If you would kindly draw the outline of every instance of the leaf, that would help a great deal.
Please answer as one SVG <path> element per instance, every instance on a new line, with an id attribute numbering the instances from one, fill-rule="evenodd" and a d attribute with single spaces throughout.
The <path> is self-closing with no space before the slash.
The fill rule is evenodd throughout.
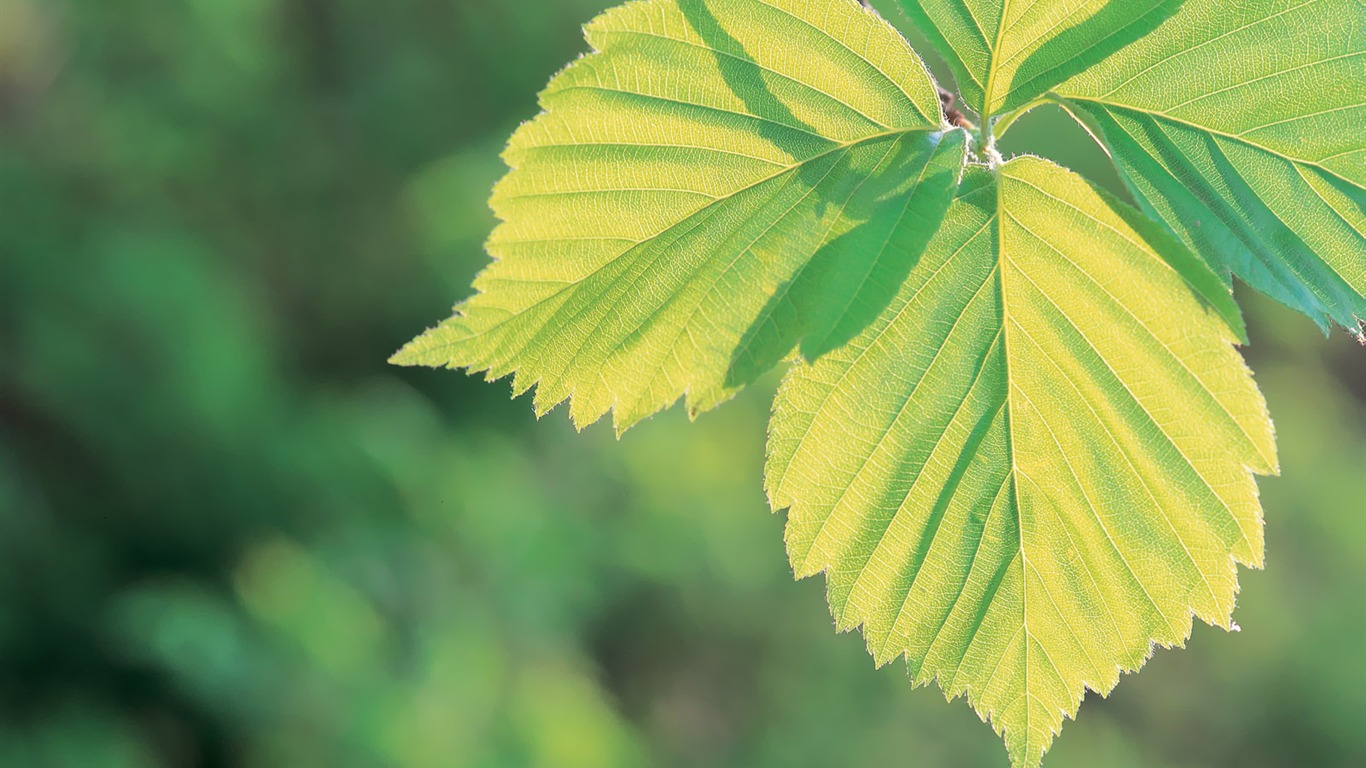
<path id="1" fill-rule="evenodd" d="M 971 169 L 941 228 L 891 303 L 854 340 L 816 361 L 795 366 L 779 389 L 770 434 L 766 483 L 773 508 L 789 508 L 786 540 L 797 577 L 826 572 L 831 608 L 841 631 L 860 626 L 879 665 L 904 655 L 917 685 L 936 679 L 948 696 L 962 695 L 1002 733 L 1015 766 L 1037 766 L 1065 717 L 1074 715 L 1087 688 L 1106 694 L 1157 645 L 1183 645 L 1194 616 L 1228 628 L 1237 587 L 1235 562 L 1259 567 L 1264 543 L 1254 472 L 1277 471 L 1272 432 L 1261 397 L 1233 345 L 1241 332 L 1237 309 L 1215 275 L 1168 234 L 1073 174 L 1039 159 L 1019 158 L 991 173 Z"/>
<path id="2" fill-rule="evenodd" d="M 1313 318 L 1326 330 L 1330 320 L 1355 331 L 1366 314 L 1366 3 L 1361 0 L 1262 0 L 1246 3 L 1188 0 L 1180 10 L 1151 34 L 1057 88 L 1073 112 L 1099 136 L 1144 210 L 1162 220 L 1222 274 L 1232 273 L 1258 289 Z"/>
<path id="3" fill-rule="evenodd" d="M 580 426 L 613 411 L 618 431 L 685 396 L 692 414 L 714 406 L 787 357 L 797 361 L 775 399 L 766 481 L 773 507 L 788 508 L 787 548 L 798 577 L 824 572 L 839 628 L 862 627 L 878 664 L 905 656 L 914 680 L 966 697 L 1001 732 L 1016 766 L 1037 766 L 1065 717 L 1074 715 L 1087 688 L 1106 693 L 1156 645 L 1183 644 L 1194 617 L 1230 627 L 1239 564 L 1261 565 L 1263 528 L 1252 472 L 1276 471 L 1275 447 L 1263 402 L 1233 345 L 1245 334 L 1238 311 L 1221 277 L 1163 227 L 1046 161 L 1023 157 L 988 169 L 967 163 L 968 135 L 945 124 L 934 83 L 901 36 L 852 0 L 641 0 L 608 12 L 586 28 L 594 52 L 558 74 L 541 96 L 542 114 L 516 131 L 504 156 L 512 168 L 491 201 L 502 222 L 488 242 L 495 259 L 452 318 L 407 345 L 393 361 L 513 374 L 516 394 L 535 386 L 538 415 L 567 399 Z M 1007 2 L 982 26 L 994 3 L 932 0 L 911 11 L 944 26 L 940 40 L 980 89 L 979 105 L 993 111 L 1027 105 L 1068 78 L 1078 114 L 1089 104 L 1083 71 L 1160 25 L 1177 2 Z M 994 33 L 978 48 L 951 20 L 955 12 Z"/>
<path id="4" fill-rule="evenodd" d="M 944 125 L 936 89 L 921 62 L 891 26 L 850 0 L 648 0 L 610 10 L 586 27 L 595 52 L 557 75 L 540 97 L 545 112 L 515 133 L 504 156 L 513 169 L 498 186 L 490 203 L 503 222 L 488 241 L 496 261 L 475 282 L 480 293 L 457 307 L 454 317 L 409 344 L 393 358 L 398 363 L 468 367 L 497 378 L 514 372 L 517 394 L 537 384 L 535 408 L 541 414 L 572 395 L 570 415 L 582 426 L 614 409 L 618 431 L 685 396 L 693 413 L 721 402 L 791 350 L 799 340 L 817 349 L 854 335 L 895 291 L 951 199 L 965 156 L 965 135 Z"/>
<path id="5" fill-rule="evenodd" d="M 1146 34 L 1177 10 L 1183 0 L 901 0 L 901 5 L 917 28 L 935 45 L 951 67 L 965 102 L 983 116 L 993 116 L 1019 107 Z"/>

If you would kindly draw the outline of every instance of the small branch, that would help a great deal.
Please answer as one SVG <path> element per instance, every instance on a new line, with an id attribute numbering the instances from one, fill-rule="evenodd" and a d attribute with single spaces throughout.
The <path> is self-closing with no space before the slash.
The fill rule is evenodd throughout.
<path id="1" fill-rule="evenodd" d="M 951 92 L 936 84 L 942 111 L 946 120 L 953 125 L 971 131 L 977 127 L 964 115 L 954 107 L 955 97 Z"/>

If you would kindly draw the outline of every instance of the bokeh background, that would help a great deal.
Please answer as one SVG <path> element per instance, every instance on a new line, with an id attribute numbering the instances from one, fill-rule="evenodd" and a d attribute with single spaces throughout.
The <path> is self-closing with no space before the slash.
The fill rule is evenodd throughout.
<path id="1" fill-rule="evenodd" d="M 575 434 L 560 411 L 537 423 L 527 400 L 509 401 L 508 388 L 455 373 L 393 369 L 383 362 L 401 343 L 445 314 L 486 260 L 480 245 L 493 223 L 485 204 L 505 135 L 536 112 L 534 95 L 554 71 L 585 49 L 578 27 L 607 4 L 597 0 L 0 0 L 0 766 L 15 768 L 447 766 L 581 768 L 625 766 L 856 767 L 1007 766 L 1001 743 L 964 704 L 909 685 L 897 666 L 875 670 L 859 636 L 834 633 L 819 579 L 793 583 L 782 546 L 782 518 L 767 511 L 759 483 L 770 381 L 692 425 L 675 409 L 615 440 L 605 425 Z M 1091 697 L 1048 758 L 1048 767 L 1361 768 L 1366 758 L 1366 352 L 1340 330 L 1325 339 L 1307 319 L 1248 295 L 1252 363 L 1278 424 L 1284 477 L 1264 480 L 1269 569 L 1244 573 L 1236 635 L 1199 625 L 1185 652 L 1163 651 L 1105 702 Z M 1040 110 L 1012 129 L 1006 150 L 1031 149 L 1116 184 L 1096 146 L 1058 114 Z"/>

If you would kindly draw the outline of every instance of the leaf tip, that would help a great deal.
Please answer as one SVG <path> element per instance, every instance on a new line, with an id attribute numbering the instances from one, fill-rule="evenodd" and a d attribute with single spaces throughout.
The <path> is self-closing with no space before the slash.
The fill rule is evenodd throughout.
<path id="1" fill-rule="evenodd" d="M 420 366 L 435 367 L 441 367 L 448 362 L 439 358 L 436 353 L 437 345 L 444 326 L 438 326 L 426 331 L 408 342 L 388 358 L 388 364 L 403 367 L 416 367 Z"/>
<path id="2" fill-rule="evenodd" d="M 621 440 L 627 431 L 638 423 L 640 419 L 623 416 L 621 410 L 613 410 L 612 424 L 614 437 L 618 440 Z"/>
<path id="3" fill-rule="evenodd" d="M 409 342 L 389 357 L 386 362 L 390 365 L 405 367 L 411 367 L 420 365 L 420 356 L 413 348 L 413 342 Z"/>

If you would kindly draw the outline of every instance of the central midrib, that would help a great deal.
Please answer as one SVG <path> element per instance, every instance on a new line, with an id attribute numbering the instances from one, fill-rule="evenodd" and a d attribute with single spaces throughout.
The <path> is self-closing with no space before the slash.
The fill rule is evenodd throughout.
<path id="1" fill-rule="evenodd" d="M 983 97 L 982 110 L 982 118 L 983 132 L 988 133 L 991 120 L 994 115 L 992 111 L 994 99 L 994 86 L 998 70 L 997 54 L 1000 50 L 1006 27 L 1011 5 L 1011 0 L 1004 0 L 998 22 L 995 40 L 989 52 L 990 57 Z"/>

